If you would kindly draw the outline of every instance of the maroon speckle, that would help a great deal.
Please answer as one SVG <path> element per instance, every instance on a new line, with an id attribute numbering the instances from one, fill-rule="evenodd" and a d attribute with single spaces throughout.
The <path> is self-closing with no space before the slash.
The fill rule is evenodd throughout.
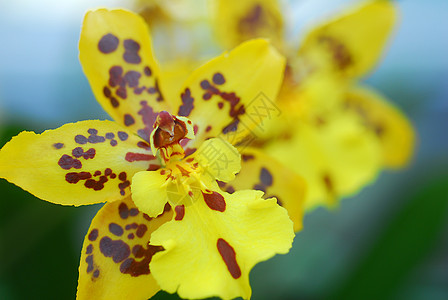
<path id="1" fill-rule="evenodd" d="M 112 93 L 111 92 L 111 91 L 106 85 L 103 89 L 103 93 L 106 98 L 110 98 Z"/>
<path id="2" fill-rule="evenodd" d="M 135 122 L 135 120 L 132 115 L 128 114 L 125 114 L 124 117 L 124 123 L 126 126 L 130 126 L 134 124 Z"/>
<path id="3" fill-rule="evenodd" d="M 120 266 L 120 272 L 122 273 L 131 275 L 133 277 L 137 277 L 141 275 L 150 274 L 149 264 L 154 254 L 164 250 L 164 248 L 160 246 L 156 246 L 148 245 L 148 249 L 146 249 L 140 245 L 133 246 L 132 252 L 136 258 L 144 258 L 140 261 L 136 261 L 135 259 L 131 258 L 126 259 Z"/>
<path id="4" fill-rule="evenodd" d="M 85 260 L 88 265 L 87 268 L 87 273 L 88 273 L 92 272 L 94 268 L 93 259 L 93 255 L 88 255 Z"/>
<path id="5" fill-rule="evenodd" d="M 100 272 L 97 268 L 93 273 L 93 277 L 96 278 L 98 278 L 100 274 Z"/>
<path id="6" fill-rule="evenodd" d="M 117 236 L 121 236 L 124 232 L 123 228 L 119 225 L 115 223 L 110 223 L 109 226 L 109 231 L 113 234 Z"/>
<path id="7" fill-rule="evenodd" d="M 125 157 L 126 161 L 130 162 L 139 161 L 150 161 L 155 159 L 155 156 L 147 154 L 136 153 L 128 152 Z"/>
<path id="8" fill-rule="evenodd" d="M 114 147 L 115 146 L 119 143 L 115 140 L 111 140 L 110 143 L 110 145 Z"/>
<path id="9" fill-rule="evenodd" d="M 94 245 L 90 244 L 86 247 L 86 254 L 91 254 L 93 251 L 93 246 Z"/>
<path id="10" fill-rule="evenodd" d="M 176 212 L 175 220 L 178 221 L 182 220 L 184 218 L 185 212 L 185 206 L 183 205 L 179 205 L 175 207 L 175 214 Z"/>
<path id="11" fill-rule="evenodd" d="M 154 110 L 149 106 L 148 105 L 147 101 L 141 101 L 140 104 L 143 107 L 139 110 L 138 114 L 141 116 L 143 124 L 145 124 L 145 128 L 141 129 L 139 129 L 137 133 L 138 133 L 141 138 L 148 142 L 149 142 L 149 138 L 153 129 L 153 125 L 157 117 L 158 113 L 154 112 Z"/>
<path id="12" fill-rule="evenodd" d="M 110 99 L 111 105 L 115 108 L 119 106 L 119 102 L 118 101 L 115 97 L 111 97 Z"/>
<path id="13" fill-rule="evenodd" d="M 220 73 L 215 73 L 213 76 L 213 82 L 218 85 L 221 85 L 225 83 L 225 81 L 224 76 Z"/>
<path id="14" fill-rule="evenodd" d="M 86 144 L 88 141 L 86 137 L 82 135 L 76 135 L 75 138 L 75 142 L 78 144 Z"/>
<path id="15" fill-rule="evenodd" d="M 82 168 L 82 166 L 81 162 L 77 159 L 75 159 L 68 155 L 65 154 L 59 159 L 58 164 L 62 169 L 68 170 L 72 168 L 78 169 Z"/>
<path id="16" fill-rule="evenodd" d="M 101 143 L 106 141 L 105 137 L 97 135 L 98 131 L 95 129 L 92 128 L 88 130 L 88 132 L 90 135 L 87 140 L 90 143 Z"/>
<path id="17" fill-rule="evenodd" d="M 117 48 L 119 44 L 119 39 L 114 35 L 109 33 L 109 34 L 104 35 L 100 40 L 98 44 L 98 48 L 102 53 L 106 54 L 114 52 Z"/>
<path id="18" fill-rule="evenodd" d="M 125 189 L 130 186 L 130 181 L 127 180 L 123 182 L 118 184 L 118 186 L 120 190 L 120 193 L 123 197 L 125 194 Z"/>
<path id="19" fill-rule="evenodd" d="M 95 177 L 101 175 L 101 171 L 97 170 L 98 171 L 95 171 L 94 175 Z"/>
<path id="20" fill-rule="evenodd" d="M 254 155 L 248 154 L 242 154 L 242 157 L 243 161 L 247 161 L 252 160 L 255 158 Z"/>
<path id="21" fill-rule="evenodd" d="M 255 184 L 253 187 L 254 190 L 257 190 L 262 191 L 266 193 L 266 186 L 262 184 Z"/>
<path id="22" fill-rule="evenodd" d="M 210 100 L 212 96 L 212 94 L 207 92 L 205 93 L 204 93 L 202 97 L 204 101 L 205 100 Z"/>
<path id="23" fill-rule="evenodd" d="M 122 219 L 127 219 L 129 215 L 129 210 L 127 205 L 124 202 L 120 204 L 118 208 L 119 214 Z"/>
<path id="24" fill-rule="evenodd" d="M 151 148 L 149 144 L 145 142 L 141 141 L 140 140 L 137 144 L 138 147 L 141 148 L 145 149 L 146 150 L 151 150 Z"/>
<path id="25" fill-rule="evenodd" d="M 204 80 L 200 82 L 200 85 L 202 89 L 209 89 L 211 86 L 210 82 L 208 80 Z"/>
<path id="26" fill-rule="evenodd" d="M 232 122 L 222 129 L 222 133 L 225 134 L 229 133 L 230 132 L 235 132 L 237 130 L 239 122 L 240 122 L 239 119 L 234 119 Z"/>
<path id="27" fill-rule="evenodd" d="M 194 99 L 191 95 L 190 89 L 188 88 L 186 88 L 184 92 L 184 93 L 181 94 L 181 99 L 183 104 L 179 107 L 178 115 L 181 116 L 189 116 L 194 107 L 193 102 L 194 104 Z"/>
<path id="28" fill-rule="evenodd" d="M 260 179 L 261 183 L 267 187 L 271 186 L 273 183 L 273 178 L 271 174 L 267 169 L 263 167 L 261 170 L 260 175 Z"/>
<path id="29" fill-rule="evenodd" d="M 132 224 L 127 224 L 125 228 L 126 230 L 137 229 L 138 225 L 137 223 L 130 223 Z"/>
<path id="30" fill-rule="evenodd" d="M 139 212 L 140 211 L 136 208 L 131 208 L 129 212 L 130 216 L 137 216 Z"/>
<path id="31" fill-rule="evenodd" d="M 156 87 L 149 87 L 148 89 L 148 93 L 150 94 L 154 94 L 158 91 L 154 88 Z"/>
<path id="32" fill-rule="evenodd" d="M 125 181 L 127 179 L 127 175 L 126 172 L 121 172 L 118 177 L 120 177 L 118 178 L 122 181 Z"/>
<path id="33" fill-rule="evenodd" d="M 131 234 L 128 234 L 127 238 L 128 236 L 128 239 L 134 239 L 135 237 L 133 233 L 129 233 Z"/>
<path id="34" fill-rule="evenodd" d="M 68 183 L 75 184 L 79 182 L 81 180 L 86 180 L 91 178 L 92 177 L 91 173 L 87 172 L 80 172 L 78 173 L 74 172 L 70 172 L 65 175 L 65 179 Z"/>
<path id="35" fill-rule="evenodd" d="M 123 68 L 120 66 L 112 66 L 109 70 L 109 85 L 112 87 L 118 86 L 122 86 L 123 84 L 123 80 L 122 76 L 123 72 Z"/>
<path id="36" fill-rule="evenodd" d="M 62 143 L 57 143 L 53 144 L 53 147 L 56 149 L 60 149 L 64 147 L 64 144 Z"/>
<path id="37" fill-rule="evenodd" d="M 108 134 L 107 132 L 105 136 L 106 138 L 107 139 L 113 139 L 115 137 L 114 133 L 110 132 Z"/>
<path id="38" fill-rule="evenodd" d="M 117 134 L 120 140 L 123 141 L 127 140 L 129 136 L 126 132 L 120 131 L 119 130 Z"/>
<path id="39" fill-rule="evenodd" d="M 91 241 L 95 241 L 97 239 L 98 235 L 98 230 L 96 229 L 94 229 L 89 233 L 88 238 Z"/>
<path id="40" fill-rule="evenodd" d="M 127 91 L 125 86 L 121 86 L 115 91 L 116 92 L 114 93 L 122 99 L 126 99 L 127 97 Z"/>
<path id="41" fill-rule="evenodd" d="M 85 153 L 82 147 L 76 147 L 76 148 L 72 150 L 72 155 L 77 158 L 83 157 L 85 159 L 92 159 L 94 158 L 96 154 L 96 150 L 92 148 L 91 148 L 86 152 Z"/>
<path id="42" fill-rule="evenodd" d="M 186 157 L 194 153 L 194 151 L 195 153 L 197 149 L 195 148 L 187 148 L 185 151 L 185 155 Z"/>
<path id="43" fill-rule="evenodd" d="M 142 61 L 138 53 L 140 49 L 140 44 L 135 41 L 131 39 L 126 39 L 128 40 L 124 40 L 124 44 L 125 52 L 123 55 L 123 59 L 128 63 L 133 64 L 138 64 Z"/>
<path id="44" fill-rule="evenodd" d="M 204 199 L 206 203 L 210 209 L 222 212 L 224 212 L 226 208 L 226 203 L 224 197 L 220 194 L 214 191 L 211 193 L 207 193 L 202 192 Z"/>
<path id="45" fill-rule="evenodd" d="M 142 238 L 143 237 L 147 230 L 147 226 L 144 224 L 140 224 L 137 229 L 136 234 L 139 238 Z"/>
<path id="46" fill-rule="evenodd" d="M 217 242 L 217 248 L 230 273 L 233 278 L 237 279 L 241 277 L 241 270 L 236 260 L 236 255 L 235 251 L 231 245 L 226 241 L 224 239 L 220 238 Z"/>
<path id="47" fill-rule="evenodd" d="M 226 189 L 226 192 L 230 194 L 233 194 L 235 192 L 235 188 L 233 186 L 229 185 Z"/>
<path id="48" fill-rule="evenodd" d="M 101 239 L 99 244 L 101 253 L 106 257 L 112 257 L 113 261 L 116 263 L 118 263 L 124 260 L 129 257 L 130 253 L 130 249 L 129 245 L 124 242 L 120 240 L 115 241 L 106 236 Z"/>
<path id="49" fill-rule="evenodd" d="M 127 73 L 124 75 L 124 79 L 128 86 L 132 88 L 140 86 L 139 85 L 139 80 L 141 76 L 141 75 L 139 72 L 130 70 L 132 71 L 125 72 Z"/>
<path id="50" fill-rule="evenodd" d="M 152 73 L 150 68 L 147 66 L 145 66 L 144 69 L 144 74 L 149 77 L 149 75 L 150 77 Z"/>
<path id="51" fill-rule="evenodd" d="M 105 176 L 101 176 L 98 180 L 92 179 L 88 179 L 84 184 L 85 187 L 92 189 L 96 191 L 102 190 L 104 187 L 104 182 L 105 184 L 108 180 L 109 179 Z"/>

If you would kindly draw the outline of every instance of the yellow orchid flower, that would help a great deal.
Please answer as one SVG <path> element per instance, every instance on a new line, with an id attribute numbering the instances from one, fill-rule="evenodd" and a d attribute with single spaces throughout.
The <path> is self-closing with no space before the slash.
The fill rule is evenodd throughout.
<path id="1" fill-rule="evenodd" d="M 84 241 L 79 270 L 77 299 L 147 299 L 162 289 L 185 298 L 203 298 L 213 296 L 229 299 L 237 297 L 250 298 L 249 272 L 256 263 L 289 251 L 294 236 L 293 223 L 279 203 L 288 209 L 296 230 L 301 226 L 304 186 L 302 180 L 265 155 L 251 154 L 240 155 L 235 147 L 258 124 L 250 116 L 250 103 L 260 95 L 275 99 L 283 76 L 284 58 L 266 41 L 261 39 L 249 41 L 201 66 L 190 75 L 175 98 L 166 98 L 162 83 L 164 78 L 153 55 L 147 26 L 141 17 L 128 11 L 99 9 L 85 14 L 79 46 L 81 63 L 97 100 L 116 122 L 91 120 L 67 124 L 57 129 L 37 134 L 33 132 L 21 132 L 0 150 L 0 176 L 46 201 L 66 205 L 81 205 L 106 202 L 94 218 Z M 277 183 L 277 188 L 284 189 L 279 198 L 263 199 L 263 192 L 251 190 L 236 191 L 230 184 L 225 193 L 219 187 L 233 179 L 241 167 L 241 160 L 254 164 L 253 172 L 266 188 Z M 294 177 L 294 186 L 283 183 Z"/>
<path id="2" fill-rule="evenodd" d="M 356 80 L 372 69 L 380 56 L 395 21 L 395 5 L 385 0 L 368 1 L 317 27 L 306 35 L 298 50 L 284 36 L 284 23 L 279 0 L 251 0 L 247 1 L 227 0 L 217 0 L 214 22 L 218 41 L 228 48 L 246 39 L 257 37 L 268 37 L 287 55 L 287 68 L 277 104 L 283 116 L 260 133 L 265 140 L 261 143 L 263 149 L 304 177 L 309 185 L 305 207 L 310 209 L 323 204 L 332 205 L 340 198 L 354 193 L 373 180 L 382 168 L 397 168 L 406 165 L 412 156 L 414 141 L 414 132 L 408 120 L 391 104 L 375 92 L 357 85 Z M 230 183 L 243 189 L 253 185 L 248 179 L 236 177 L 240 184 Z M 243 160 L 242 171 L 246 167 Z"/>

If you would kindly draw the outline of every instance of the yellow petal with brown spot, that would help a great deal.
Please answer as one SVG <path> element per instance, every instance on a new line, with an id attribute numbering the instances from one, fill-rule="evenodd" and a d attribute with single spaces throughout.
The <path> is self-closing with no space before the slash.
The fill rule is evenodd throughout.
<path id="1" fill-rule="evenodd" d="M 283 40 L 284 30 L 283 18 L 279 1 L 275 0 L 249 0 L 245 1 L 233 0 L 217 0 L 213 9 L 213 17 L 214 27 L 217 37 L 217 41 L 221 43 L 228 48 L 232 48 L 245 41 L 255 38 L 268 38 L 272 41 L 274 45 L 281 48 Z"/>
<path id="2" fill-rule="evenodd" d="M 170 111 L 170 108 L 160 90 L 160 71 L 153 54 L 149 31 L 147 25 L 141 17 L 133 13 L 123 10 L 112 10 L 101 9 L 87 12 L 84 20 L 79 44 L 81 64 L 97 100 L 110 115 L 119 123 L 138 134 L 147 141 L 153 128 L 152 126 L 159 111 L 164 110 Z"/>
<path id="3" fill-rule="evenodd" d="M 148 145 L 140 138 L 112 121 L 84 121 L 67 124 L 55 130 L 48 130 L 39 135 L 33 132 L 22 132 L 3 147 L 0 152 L 0 176 L 28 191 L 41 199 L 51 202 L 66 205 L 82 205 L 117 200 L 130 195 L 130 180 L 135 173 L 143 170 L 159 168 L 159 162 L 152 154 Z"/>
<path id="4" fill-rule="evenodd" d="M 294 236 L 293 225 L 287 214 L 286 210 L 277 205 L 276 199 L 263 200 L 261 191 L 240 191 L 230 194 L 223 192 L 216 186 L 216 190 L 206 192 L 190 205 L 186 205 L 176 210 L 176 215 L 173 220 L 163 225 L 151 235 L 151 245 L 160 245 L 164 247 L 165 251 L 155 254 L 150 264 L 151 271 L 161 288 L 171 293 L 177 292 L 181 298 L 198 299 L 217 296 L 223 299 L 232 299 L 236 297 L 250 298 L 251 292 L 249 281 L 249 273 L 255 264 L 268 259 L 277 254 L 287 253 L 291 246 Z"/>
<path id="5" fill-rule="evenodd" d="M 199 145 L 209 137 L 220 137 L 235 145 L 265 121 L 256 112 L 263 103 L 275 101 L 283 76 L 285 60 L 266 40 L 258 39 L 245 42 L 230 52 L 222 54 L 194 71 L 187 80 L 182 91 L 180 101 L 177 105 L 178 109 L 174 112 L 181 116 L 185 116 L 192 120 L 196 129 L 196 139 L 192 141 L 192 145 Z"/>
<path id="6" fill-rule="evenodd" d="M 366 2 L 343 15 L 318 27 L 309 33 L 305 39 L 299 51 L 299 55 L 309 61 L 310 68 L 320 71 L 325 71 L 336 72 L 346 77 L 352 78 L 362 76 L 372 68 L 378 60 L 383 50 L 396 19 L 396 12 L 394 4 L 390 1 L 382 0 L 376 0 Z"/>
<path id="7" fill-rule="evenodd" d="M 247 148 L 242 151 L 242 165 L 241 170 L 233 181 L 227 183 L 223 182 L 218 182 L 221 189 L 229 193 L 235 192 L 235 190 L 250 189 L 260 190 L 265 192 L 265 198 L 275 197 L 279 205 L 285 208 L 294 224 L 294 228 L 295 232 L 301 230 L 303 218 L 305 197 L 306 193 L 306 184 L 304 179 L 269 155 L 255 148 Z"/>
<path id="8" fill-rule="evenodd" d="M 79 269 L 77 300 L 91 299 L 102 300 L 126 299 L 145 300 L 151 297 L 160 290 L 149 269 L 149 264 L 154 254 L 164 250 L 159 246 L 152 246 L 148 245 L 152 233 L 163 224 L 172 218 L 172 210 L 167 210 L 156 218 L 151 218 L 138 210 L 133 203 L 130 197 L 121 200 L 105 204 L 93 219 L 83 245 Z"/>
<path id="9" fill-rule="evenodd" d="M 411 124 L 407 118 L 396 108 L 379 94 L 366 88 L 358 86 L 347 92 L 346 99 L 344 105 L 347 109 L 354 110 L 362 119 L 364 125 L 376 135 L 382 148 L 383 162 L 386 167 L 397 168 L 401 167 L 407 164 L 412 156 L 414 150 L 415 134 Z"/>

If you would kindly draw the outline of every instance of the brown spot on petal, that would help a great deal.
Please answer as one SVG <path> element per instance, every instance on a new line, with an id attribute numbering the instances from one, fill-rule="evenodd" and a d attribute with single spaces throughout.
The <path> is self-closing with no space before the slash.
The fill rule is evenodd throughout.
<path id="1" fill-rule="evenodd" d="M 141 58 L 138 53 L 140 49 L 140 44 L 137 42 L 131 39 L 125 39 L 123 45 L 124 43 L 125 53 L 123 54 L 123 58 L 127 63 L 134 64 L 138 64 L 141 62 Z"/>
<path id="2" fill-rule="evenodd" d="M 148 161 L 155 160 L 155 156 L 153 155 L 138 153 L 127 152 L 125 157 L 126 161 L 130 162 L 139 161 Z"/>
<path id="3" fill-rule="evenodd" d="M 127 219 L 129 215 L 129 210 L 127 205 L 124 202 L 119 205 L 118 210 L 119 214 L 122 219 Z"/>
<path id="4" fill-rule="evenodd" d="M 273 178 L 271 174 L 267 169 L 263 167 L 261 170 L 260 175 L 260 180 L 263 185 L 267 187 L 272 185 L 273 183 Z"/>
<path id="5" fill-rule="evenodd" d="M 101 239 L 99 245 L 100 243 L 100 250 L 102 254 L 106 257 L 112 257 L 113 261 L 116 263 L 118 263 L 124 260 L 129 257 L 130 253 L 130 249 L 129 245 L 124 242 L 120 240 L 115 241 L 106 236 Z"/>
<path id="6" fill-rule="evenodd" d="M 119 39 L 114 35 L 109 33 L 109 34 L 104 35 L 100 40 L 98 44 L 98 48 L 102 53 L 106 54 L 114 52 L 117 48 L 119 44 Z"/>
<path id="7" fill-rule="evenodd" d="M 175 215 L 175 220 L 178 221 L 182 220 L 184 218 L 185 212 L 185 206 L 183 205 L 179 205 L 175 207 L 176 217 Z"/>
<path id="8" fill-rule="evenodd" d="M 86 180 L 91 178 L 92 177 L 91 173 L 87 172 L 80 172 L 78 173 L 74 172 L 70 172 L 65 175 L 65 179 L 68 183 L 75 184 L 79 182 L 81 180 Z"/>
<path id="9" fill-rule="evenodd" d="M 98 230 L 96 229 L 94 229 L 89 233 L 88 238 L 91 241 L 95 241 L 97 239 L 98 235 Z"/>
<path id="10" fill-rule="evenodd" d="M 143 248 L 140 244 L 133 247 L 132 252 L 137 259 L 143 257 L 143 260 L 137 261 L 133 258 L 129 258 L 124 261 L 120 266 L 120 272 L 124 274 L 128 274 L 133 277 L 137 277 L 141 275 L 150 274 L 149 264 L 154 254 L 160 251 L 164 251 L 164 248 L 160 246 L 156 246 L 148 245 L 148 249 Z"/>
<path id="11" fill-rule="evenodd" d="M 242 154 L 242 156 L 241 156 L 243 161 L 247 161 L 251 160 L 255 158 L 254 155 L 248 154 Z"/>
<path id="12" fill-rule="evenodd" d="M 204 199 L 206 203 L 210 209 L 222 212 L 224 212 L 226 208 L 226 203 L 224 197 L 220 194 L 214 191 L 211 194 L 202 192 Z"/>
<path id="13" fill-rule="evenodd" d="M 231 245 L 223 239 L 221 237 L 217 242 L 217 246 L 218 250 L 228 269 L 231 275 L 234 279 L 237 279 L 241 277 L 241 270 L 236 260 L 236 255 L 235 251 Z"/>
<path id="14" fill-rule="evenodd" d="M 113 234 L 117 236 L 121 236 L 124 232 L 123 228 L 119 225 L 115 223 L 110 223 L 109 226 L 109 231 Z"/>
<path id="15" fill-rule="evenodd" d="M 178 115 L 181 116 L 189 116 L 194 107 L 193 102 L 194 104 L 194 99 L 191 95 L 190 89 L 188 88 L 186 88 L 184 92 L 184 93 L 181 94 L 181 99 L 183 104 L 179 107 Z"/>
<path id="16" fill-rule="evenodd" d="M 147 230 L 147 226 L 144 224 L 140 224 L 137 229 L 136 231 L 136 235 L 140 238 L 142 238 L 145 234 Z"/>
<path id="17" fill-rule="evenodd" d="M 53 147 L 56 149 L 60 149 L 64 147 L 64 144 L 62 143 L 57 143 L 53 144 Z"/>

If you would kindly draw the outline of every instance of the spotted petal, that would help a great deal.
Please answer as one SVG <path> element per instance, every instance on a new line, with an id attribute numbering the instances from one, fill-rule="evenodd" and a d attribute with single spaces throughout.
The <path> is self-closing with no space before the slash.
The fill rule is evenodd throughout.
<path id="1" fill-rule="evenodd" d="M 369 1 L 344 15 L 324 24 L 310 32 L 303 43 L 299 53 L 303 58 L 311 60 L 312 68 L 320 70 L 335 71 L 347 77 L 358 77 L 363 75 L 371 69 L 377 61 L 384 47 L 391 30 L 395 22 L 395 9 L 393 4 L 389 1 Z"/>
<path id="2" fill-rule="evenodd" d="M 234 47 L 243 42 L 253 38 L 261 38 L 259 37 L 269 38 L 276 46 L 281 47 L 282 45 L 284 30 L 283 19 L 279 2 L 276 0 L 249 0 L 245 1 L 233 0 L 218 0 L 214 8 L 214 26 L 219 42 L 228 48 Z"/>
<path id="3" fill-rule="evenodd" d="M 36 134 L 32 132 L 22 132 L 3 147 L 0 153 L 0 176 L 28 191 L 41 199 L 64 205 L 82 205 L 116 200 L 128 196 L 130 192 L 130 180 L 135 173 L 149 168 L 156 169 L 160 166 L 157 160 L 151 153 L 148 146 L 139 138 L 120 126 L 110 121 L 83 121 L 76 123 L 71 123 L 54 130 L 48 130 L 41 134 Z"/>
<path id="4" fill-rule="evenodd" d="M 362 119 L 365 126 L 377 136 L 382 149 L 383 158 L 385 166 L 396 168 L 400 167 L 408 163 L 412 155 L 414 147 L 415 135 L 411 124 L 401 112 L 391 104 L 386 101 L 383 97 L 371 90 L 361 87 L 351 89 L 347 94 L 344 105 L 347 109 L 355 111 Z"/>
<path id="5" fill-rule="evenodd" d="M 254 110 L 264 103 L 272 103 L 275 99 L 283 77 L 285 59 L 265 40 L 259 39 L 244 43 L 228 53 L 223 54 L 195 70 L 187 80 L 182 91 L 180 101 L 175 112 L 181 116 L 186 116 L 193 121 L 197 130 L 196 139 L 192 142 L 199 145 L 207 138 L 220 136 L 234 145 L 264 121 L 258 116 L 254 116 Z"/>
<path id="6" fill-rule="evenodd" d="M 265 200 L 261 198 L 263 192 L 246 190 L 230 194 L 219 192 L 206 193 L 192 204 L 187 206 L 175 209 L 177 213 L 175 219 L 163 225 L 151 236 L 151 245 L 162 245 L 166 251 L 157 253 L 149 265 L 153 275 L 163 290 L 173 293 L 177 291 L 181 298 L 204 298 L 212 296 L 218 296 L 224 299 L 230 299 L 241 296 L 246 299 L 250 298 L 251 292 L 248 275 L 254 265 L 269 258 L 278 253 L 284 254 L 290 249 L 294 235 L 291 221 L 288 217 L 286 210 L 278 206 L 275 199 Z"/>
<path id="7" fill-rule="evenodd" d="M 266 198 L 275 197 L 279 205 L 283 206 L 287 210 L 290 217 L 294 224 L 294 229 L 297 233 L 302 227 L 302 224 L 306 187 L 304 179 L 288 168 L 277 161 L 272 157 L 259 150 L 252 148 L 247 148 L 242 151 L 242 165 L 241 170 L 235 179 L 229 183 L 221 182 L 219 184 L 222 190 L 232 193 L 236 190 L 249 189 L 253 189 L 262 191 L 266 194 Z"/>
<path id="8" fill-rule="evenodd" d="M 170 110 L 159 88 L 160 72 L 153 54 L 148 27 L 140 16 L 124 10 L 112 10 L 100 9 L 87 12 L 83 24 L 79 46 L 80 50 L 80 60 L 84 71 L 89 81 L 96 98 L 103 107 L 115 120 L 129 129 L 137 133 L 148 142 L 157 113 L 162 110 Z"/>
<path id="9" fill-rule="evenodd" d="M 337 199 L 354 193 L 375 178 L 382 165 L 381 151 L 377 139 L 361 122 L 360 118 L 354 113 L 340 110 L 320 117 L 316 122 L 312 119 L 302 122 L 290 122 L 291 130 L 294 134 L 290 138 L 273 142 L 267 146 L 266 151 L 305 179 L 308 185 L 308 191 L 305 204 L 305 209 L 310 209 L 320 205 L 334 205 Z"/>
<path id="10" fill-rule="evenodd" d="M 172 211 L 167 211 L 158 217 L 153 219 L 139 211 L 129 198 L 111 203 L 107 203 L 102 207 L 93 220 L 84 241 L 79 269 L 77 300 L 92 299 L 103 300 L 126 299 L 145 300 L 151 297 L 160 290 L 149 269 L 149 264 L 154 254 L 164 249 L 161 247 L 148 245 L 151 234 L 162 224 L 172 219 Z"/>

